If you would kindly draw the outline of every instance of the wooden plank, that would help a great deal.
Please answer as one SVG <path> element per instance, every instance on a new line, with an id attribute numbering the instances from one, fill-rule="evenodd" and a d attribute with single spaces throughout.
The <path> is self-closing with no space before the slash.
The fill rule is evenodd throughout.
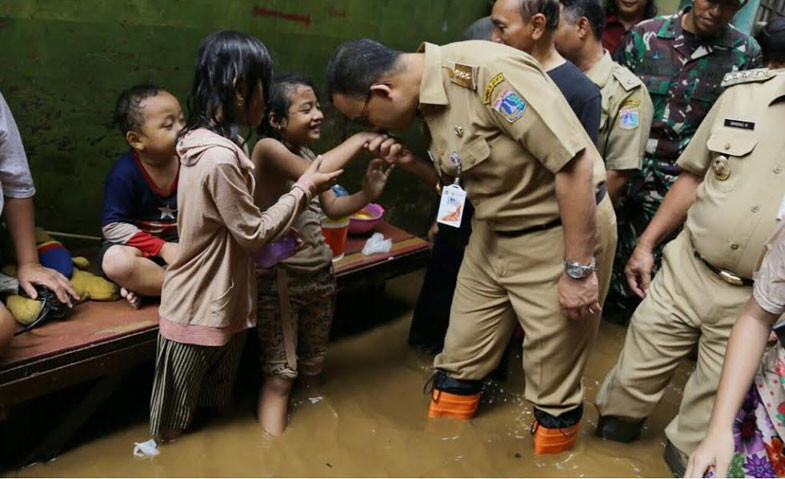
<path id="1" fill-rule="evenodd" d="M 0 407 L 16 404 L 76 383 L 119 372 L 142 362 L 153 360 L 157 335 L 157 307 L 149 306 L 140 311 L 131 310 L 123 301 L 112 303 L 85 303 L 78 305 L 76 313 L 67 321 L 54 321 L 16 338 L 9 353 L 0 362 Z M 393 240 L 393 249 L 388 253 L 365 256 L 360 251 L 368 237 L 353 237 L 348 240 L 346 256 L 335 265 L 339 291 L 360 285 L 379 284 L 392 277 L 410 272 L 425 265 L 430 255 L 429 243 L 385 222 L 381 222 L 375 229 Z"/>

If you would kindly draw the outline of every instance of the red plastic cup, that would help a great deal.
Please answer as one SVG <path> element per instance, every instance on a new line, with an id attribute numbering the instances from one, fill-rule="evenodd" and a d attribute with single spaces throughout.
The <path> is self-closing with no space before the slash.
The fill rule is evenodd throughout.
<path id="1" fill-rule="evenodd" d="M 333 262 L 339 261 L 344 257 L 346 246 L 347 237 L 349 225 L 349 217 L 334 220 L 328 219 L 322 222 L 322 232 L 325 239 L 333 254 Z"/>

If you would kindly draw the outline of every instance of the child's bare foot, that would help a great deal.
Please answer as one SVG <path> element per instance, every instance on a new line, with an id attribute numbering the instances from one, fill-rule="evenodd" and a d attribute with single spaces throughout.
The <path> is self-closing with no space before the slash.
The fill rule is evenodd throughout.
<path id="1" fill-rule="evenodd" d="M 261 389 L 258 404 L 258 418 L 263 428 L 272 436 L 279 436 L 284 432 L 287 426 L 288 402 L 293 380 L 277 377 L 267 377 Z"/>
<path id="2" fill-rule="evenodd" d="M 127 302 L 135 309 L 139 309 L 141 302 L 141 297 L 135 293 L 125 288 L 121 288 L 120 291 L 121 296 L 126 299 Z"/>

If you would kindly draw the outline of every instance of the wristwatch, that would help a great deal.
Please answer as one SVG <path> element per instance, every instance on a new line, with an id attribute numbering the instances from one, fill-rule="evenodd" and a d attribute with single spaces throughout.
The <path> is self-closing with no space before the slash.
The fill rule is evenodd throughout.
<path id="1" fill-rule="evenodd" d="M 596 258 L 592 258 L 592 261 L 587 265 L 583 265 L 577 262 L 573 262 L 565 261 L 565 272 L 570 278 L 578 280 L 583 279 L 590 275 L 596 271 Z"/>

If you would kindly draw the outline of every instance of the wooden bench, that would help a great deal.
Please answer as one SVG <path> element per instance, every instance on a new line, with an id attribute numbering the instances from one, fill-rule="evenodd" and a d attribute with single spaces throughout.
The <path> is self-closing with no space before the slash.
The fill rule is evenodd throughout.
<path id="1" fill-rule="evenodd" d="M 157 333 L 157 305 L 149 305 L 134 311 L 124 301 L 107 302 L 88 302 L 77 305 L 73 314 L 66 321 L 53 321 L 15 338 L 8 353 L 0 361 L 0 409 L 7 407 L 79 382 L 113 374 L 153 358 Z M 389 253 L 365 256 L 360 252 L 367 237 L 348 237 L 346 257 L 334 264 L 339 288 L 344 291 L 358 285 L 379 283 L 398 275 L 413 271 L 425 265 L 429 255 L 429 243 L 383 221 L 375 229 L 393 240 L 393 248 Z"/>
<path id="2" fill-rule="evenodd" d="M 39 460 L 45 460 L 57 455 L 63 446 L 119 385 L 131 366 L 153 361 L 158 328 L 158 305 L 148 305 L 134 311 L 123 300 L 112 302 L 88 302 L 77 305 L 72 315 L 65 321 L 51 321 L 14 339 L 8 352 L 0 360 L 0 422 L 13 414 L 8 412 L 10 407 L 68 386 L 98 378 L 75 409 L 67 414 L 60 424 L 55 425 L 25 458 L 14 459 L 20 465 Z M 348 238 L 345 258 L 334 264 L 339 290 L 382 283 L 389 278 L 413 271 L 425 265 L 430 254 L 429 243 L 385 222 L 381 222 L 375 229 L 394 241 L 390 253 L 365 256 L 360 252 L 368 236 Z"/>

